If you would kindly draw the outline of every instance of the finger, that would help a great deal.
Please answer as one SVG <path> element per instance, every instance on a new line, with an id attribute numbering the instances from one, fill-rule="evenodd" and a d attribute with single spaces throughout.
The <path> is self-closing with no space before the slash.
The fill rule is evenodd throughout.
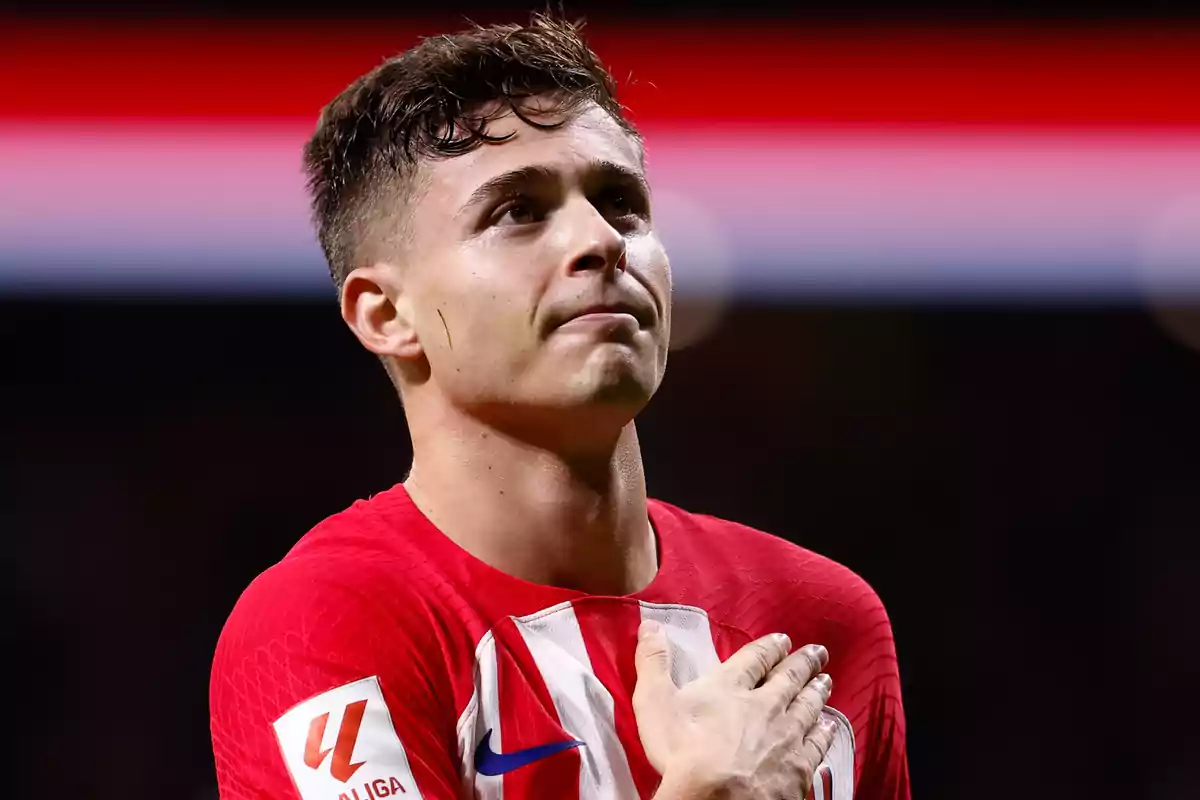
<path id="1" fill-rule="evenodd" d="M 723 670 L 736 686 L 748 689 L 756 688 L 772 669 L 787 656 L 791 646 L 790 640 L 785 634 L 780 633 L 769 635 L 751 642 L 740 649 L 727 659 L 722 666 Z"/>
<path id="2" fill-rule="evenodd" d="M 651 620 L 643 620 L 638 631 L 638 639 L 635 651 L 635 668 L 637 677 L 633 698 L 635 704 L 667 702 L 677 689 L 671 674 L 669 644 L 660 624 Z"/>
<path id="3" fill-rule="evenodd" d="M 808 766 L 815 771 L 824 760 L 836 736 L 837 725 L 835 720 L 830 717 L 824 717 L 813 727 L 805 737 L 802 752 L 803 757 Z"/>
<path id="4" fill-rule="evenodd" d="M 832 680 L 829 675 L 822 673 L 812 679 L 797 696 L 788 707 L 788 714 L 795 719 L 801 730 L 810 730 L 821 718 L 821 713 L 828 702 L 832 689 Z"/>
<path id="5" fill-rule="evenodd" d="M 771 670 L 760 691 L 771 696 L 774 705 L 778 708 L 786 708 L 801 692 L 805 687 L 824 667 L 828 662 L 828 653 L 822 645 L 809 644 L 788 656 Z"/>

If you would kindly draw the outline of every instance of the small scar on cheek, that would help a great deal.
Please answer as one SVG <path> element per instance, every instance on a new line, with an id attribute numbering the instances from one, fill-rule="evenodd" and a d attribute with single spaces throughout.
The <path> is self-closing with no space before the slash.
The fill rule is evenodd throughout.
<path id="1" fill-rule="evenodd" d="M 437 309 L 438 315 L 442 323 L 446 333 L 449 349 L 453 349 L 452 341 L 450 332 L 444 316 L 441 309 Z"/>

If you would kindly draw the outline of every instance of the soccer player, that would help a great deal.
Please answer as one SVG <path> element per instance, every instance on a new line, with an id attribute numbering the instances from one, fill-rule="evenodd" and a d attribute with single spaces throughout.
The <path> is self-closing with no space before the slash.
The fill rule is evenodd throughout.
<path id="1" fill-rule="evenodd" d="M 338 289 L 342 316 L 364 347 L 380 357 L 401 398 L 412 438 L 413 464 L 406 481 L 321 522 L 243 593 L 220 636 L 211 679 L 211 728 L 221 797 L 320 800 L 506 798 L 699 800 L 709 798 L 891 800 L 909 797 L 902 707 L 891 627 L 877 594 L 847 568 L 769 534 L 648 499 L 634 418 L 657 390 L 667 361 L 672 283 L 643 169 L 643 142 L 615 99 L 613 81 L 572 24 L 537 16 L 529 25 L 480 28 L 428 40 L 358 79 L 326 108 L 304 153 L 320 239 Z"/>

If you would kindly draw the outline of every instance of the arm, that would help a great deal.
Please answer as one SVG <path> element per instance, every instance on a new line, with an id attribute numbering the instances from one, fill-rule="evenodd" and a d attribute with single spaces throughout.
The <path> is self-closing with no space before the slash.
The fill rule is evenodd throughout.
<path id="1" fill-rule="evenodd" d="M 302 562 L 283 562 L 256 580 L 240 599 L 222 633 L 215 656 L 210 688 L 211 730 L 221 800 L 332 800 L 342 795 L 361 797 L 399 795 L 408 799 L 447 800 L 457 797 L 453 708 L 447 708 L 450 693 L 443 669 L 433 662 L 441 650 L 418 618 L 389 614 L 353 588 L 355 584 L 329 577 L 338 570 L 307 570 Z"/>
<path id="2" fill-rule="evenodd" d="M 833 652 L 837 688 L 831 702 L 837 708 L 840 699 L 846 700 L 856 719 L 852 719 L 857 736 L 856 761 L 861 765 L 855 795 L 863 800 L 909 800 L 910 793 L 906 747 L 905 719 L 894 639 L 890 622 L 883 604 L 875 591 L 858 576 L 854 577 L 845 595 L 849 635 L 841 647 L 845 652 Z"/>

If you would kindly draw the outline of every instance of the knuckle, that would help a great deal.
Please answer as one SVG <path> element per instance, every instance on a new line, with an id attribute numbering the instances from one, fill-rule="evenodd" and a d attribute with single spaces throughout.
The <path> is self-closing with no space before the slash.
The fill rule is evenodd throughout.
<path id="1" fill-rule="evenodd" d="M 766 645 L 760 644 L 754 648 L 754 654 L 755 662 L 764 672 L 770 669 L 773 665 L 774 660 L 770 650 Z"/>
<path id="2" fill-rule="evenodd" d="M 808 645 L 803 650 L 804 655 L 810 675 L 814 675 L 820 672 L 822 667 L 819 655 L 818 646 L 814 645 Z"/>
<path id="3" fill-rule="evenodd" d="M 791 664 L 786 670 L 786 677 L 791 683 L 802 686 L 807 682 L 808 675 L 806 670 L 801 666 L 797 664 Z"/>
<path id="4" fill-rule="evenodd" d="M 803 650 L 792 657 L 789 667 L 789 674 L 796 681 L 802 684 L 807 683 L 815 673 L 813 669 L 813 662 L 811 656 Z"/>
<path id="5" fill-rule="evenodd" d="M 774 650 L 776 646 L 776 641 L 774 636 L 766 636 L 754 640 L 747 644 L 746 647 L 753 650 L 767 652 Z"/>
<path id="6" fill-rule="evenodd" d="M 823 706 L 814 698 L 810 692 L 803 692 L 797 699 L 795 704 L 797 715 L 809 723 L 815 720 Z"/>

